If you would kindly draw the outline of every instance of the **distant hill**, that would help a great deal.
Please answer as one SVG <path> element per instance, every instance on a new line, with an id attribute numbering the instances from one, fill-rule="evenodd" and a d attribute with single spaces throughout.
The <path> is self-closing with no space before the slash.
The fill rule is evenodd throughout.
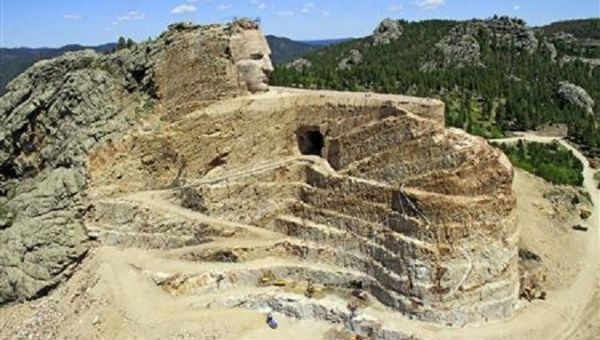
<path id="1" fill-rule="evenodd" d="M 410 22 L 403 20 L 384 20 L 377 28 L 373 36 L 348 41 L 307 53 L 303 57 L 306 61 L 297 67 L 276 67 L 272 80 L 273 85 L 305 88 L 404 94 L 440 98 L 446 103 L 446 125 L 461 128 L 473 134 L 491 138 L 500 137 L 512 131 L 540 129 L 550 124 L 563 124 L 568 126 L 568 135 L 600 158 L 600 46 L 598 40 L 600 19 L 565 21 L 538 28 L 529 27 L 522 19 L 495 16 L 489 19 L 464 21 L 432 20 Z"/>
<path id="2" fill-rule="evenodd" d="M 340 39 L 332 39 L 316 40 L 300 41 L 300 42 L 314 46 L 324 47 L 338 44 L 346 42 L 355 39 L 353 38 L 342 38 Z"/>
<path id="3" fill-rule="evenodd" d="M 295 41 L 288 38 L 283 37 L 279 37 L 271 35 L 267 35 L 266 38 L 271 49 L 272 53 L 271 58 L 274 64 L 283 64 L 293 60 L 299 56 L 309 52 L 317 49 L 319 47 L 303 42 Z"/>
<path id="4" fill-rule="evenodd" d="M 305 41 L 296 41 L 288 38 L 271 35 L 267 35 L 266 38 L 272 51 L 271 59 L 275 65 L 284 64 L 293 60 L 309 52 L 328 46 L 330 46 L 345 42 L 352 38 L 342 39 L 313 40 Z"/>
<path id="5" fill-rule="evenodd" d="M 584 39 L 600 39 L 600 19 L 582 19 L 578 20 L 572 20 L 555 22 L 551 24 L 544 26 L 540 27 L 543 31 L 550 34 L 564 32 L 572 34 L 577 38 Z"/>
<path id="6" fill-rule="evenodd" d="M 66 52 L 75 51 L 86 49 L 93 49 L 100 52 L 105 52 L 112 51 L 116 46 L 115 42 L 101 45 L 89 47 L 75 44 L 65 46 L 58 48 L 0 48 L 0 95 L 4 93 L 5 87 L 11 80 L 36 62 L 40 60 L 52 58 L 62 55 Z"/>

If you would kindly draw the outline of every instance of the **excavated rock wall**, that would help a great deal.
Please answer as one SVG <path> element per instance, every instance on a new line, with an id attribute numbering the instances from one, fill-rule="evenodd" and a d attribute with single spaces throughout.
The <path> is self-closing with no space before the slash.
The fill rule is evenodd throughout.
<path id="1" fill-rule="evenodd" d="M 443 123 L 443 106 L 440 102 L 389 96 L 282 90 L 264 97 L 242 98 L 215 105 L 186 117 L 152 136 L 131 136 L 115 144 L 119 164 L 108 160 L 92 171 L 92 181 L 100 193 L 104 187 L 120 193 L 147 187 L 158 189 L 169 187 L 178 173 L 177 184 L 182 205 L 198 208 L 203 214 L 272 230 L 290 237 L 326 246 L 331 257 L 354 260 L 340 261 L 324 258 L 315 259 L 361 271 L 370 278 L 364 282 L 367 289 L 383 303 L 419 319 L 459 325 L 474 321 L 509 317 L 514 309 L 518 294 L 517 235 L 513 198 L 511 194 L 512 168 L 505 156 L 482 140 L 457 130 L 445 130 Z M 142 148 L 156 138 L 162 139 L 157 145 L 170 145 L 184 167 L 176 173 L 160 166 L 150 169 L 143 166 L 143 158 L 159 158 L 149 153 L 162 154 L 160 148 Z M 314 153 L 302 155 L 302 143 L 308 131 L 323 138 L 320 147 L 306 149 Z M 141 171 L 125 173 L 120 167 Z"/>
<path id="2" fill-rule="evenodd" d="M 241 84 L 237 77 L 235 66 L 232 62 L 232 57 L 229 53 L 231 35 L 230 28 L 221 25 L 199 26 L 179 24 L 181 25 L 171 25 L 171 29 L 161 35 L 157 40 L 156 55 L 152 56 L 154 69 L 154 79 L 160 85 L 157 92 L 164 105 L 163 109 L 170 115 L 180 115 L 202 107 L 212 102 L 245 94 L 246 90 Z"/>
<path id="3" fill-rule="evenodd" d="M 39 63 L 9 85 L 9 92 L 1 98 L 0 189 L 0 221 L 0 303 L 40 296 L 69 276 L 92 242 L 115 246 L 167 249 L 198 245 L 214 238 L 276 236 L 287 240 L 277 248 L 283 252 L 306 251 L 314 261 L 336 266 L 343 274 L 308 261 L 300 273 L 292 265 L 272 269 L 296 280 L 306 277 L 345 287 L 358 279 L 380 302 L 418 319 L 453 325 L 511 316 L 518 296 L 517 235 L 511 190 L 512 168 L 506 158 L 482 139 L 444 128 L 444 106 L 440 101 L 390 95 L 273 89 L 268 94 L 238 95 L 266 89 L 266 77 L 272 68 L 266 44 L 255 23 L 240 20 L 230 25 L 198 26 L 176 24 L 157 39 L 106 56 L 86 51 Z M 149 190 L 163 190 L 177 206 L 144 208 L 134 202 L 152 203 L 154 196 L 143 196 Z M 259 270 L 239 271 L 240 283 L 255 281 L 270 262 L 263 262 Z"/>

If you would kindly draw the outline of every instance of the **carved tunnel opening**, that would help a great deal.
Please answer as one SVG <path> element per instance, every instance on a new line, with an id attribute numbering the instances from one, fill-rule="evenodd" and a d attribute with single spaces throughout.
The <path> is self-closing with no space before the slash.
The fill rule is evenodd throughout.
<path id="1" fill-rule="evenodd" d="M 312 155 L 323 156 L 323 149 L 325 145 L 325 139 L 323 135 L 320 131 L 318 127 L 300 127 L 296 133 L 300 152 L 304 155 Z"/>

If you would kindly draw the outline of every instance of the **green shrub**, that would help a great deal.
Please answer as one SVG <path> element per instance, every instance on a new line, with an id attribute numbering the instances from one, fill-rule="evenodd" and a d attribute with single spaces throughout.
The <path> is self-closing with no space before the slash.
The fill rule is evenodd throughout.
<path id="1" fill-rule="evenodd" d="M 514 166 L 521 168 L 552 183 L 562 185 L 570 185 L 581 186 L 583 183 L 583 164 L 574 156 L 572 152 L 556 142 L 552 143 L 524 142 L 520 140 L 516 145 L 506 144 L 494 144 L 504 151 Z"/>

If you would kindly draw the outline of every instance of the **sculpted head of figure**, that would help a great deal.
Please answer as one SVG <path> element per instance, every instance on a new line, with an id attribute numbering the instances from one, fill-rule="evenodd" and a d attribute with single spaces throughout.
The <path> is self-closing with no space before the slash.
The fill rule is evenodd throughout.
<path id="1" fill-rule="evenodd" d="M 256 22 L 246 19 L 242 19 L 234 22 L 231 26 L 233 30 L 230 43 L 230 49 L 240 80 L 244 82 L 248 90 L 253 93 L 268 91 L 269 76 L 273 71 L 273 66 L 270 59 L 271 51 L 263 33 Z"/>

